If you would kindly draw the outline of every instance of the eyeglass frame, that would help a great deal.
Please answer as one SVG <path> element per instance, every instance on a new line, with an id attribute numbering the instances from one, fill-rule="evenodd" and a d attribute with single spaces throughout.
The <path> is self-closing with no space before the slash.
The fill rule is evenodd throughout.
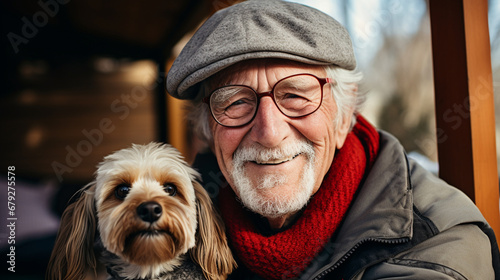
<path id="1" fill-rule="evenodd" d="M 324 85 L 330 83 L 335 84 L 332 78 L 320 78 L 312 74 L 308 73 L 299 73 L 282 78 L 275 83 L 270 91 L 260 93 L 251 87 L 246 85 L 235 84 L 231 84 L 218 87 L 211 91 L 209 95 L 205 97 L 202 101 L 208 105 L 211 114 L 214 120 L 220 125 L 225 127 L 236 128 L 245 126 L 252 122 L 255 118 L 257 114 L 260 103 L 261 98 L 268 96 L 272 99 L 275 105 L 282 114 L 289 118 L 296 119 L 303 118 L 310 115 L 314 113 L 321 107 L 323 100 L 324 94 L 323 96 L 324 91 L 323 89 Z M 298 116 L 290 116 L 284 113 L 280 107 L 277 103 L 275 99 L 274 92 L 276 86 L 282 81 L 289 78 L 302 75 L 313 76 L 320 84 L 321 94 L 321 99 L 319 104 L 316 109 L 311 112 L 304 115 Z M 227 125 L 222 124 L 214 115 L 210 102 L 211 96 L 218 90 L 227 87 L 231 87 L 233 86 L 239 86 L 244 87 L 249 89 L 256 95 L 257 99 L 255 107 L 256 107 L 255 111 L 252 117 L 249 121 L 244 123 L 240 125 L 233 126 Z"/>

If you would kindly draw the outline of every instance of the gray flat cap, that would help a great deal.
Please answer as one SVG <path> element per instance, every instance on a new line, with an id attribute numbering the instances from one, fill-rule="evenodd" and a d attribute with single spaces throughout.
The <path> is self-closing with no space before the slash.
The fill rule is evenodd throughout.
<path id="1" fill-rule="evenodd" d="M 219 11 L 207 20 L 191 38 L 173 64 L 167 76 L 166 86 L 169 94 L 180 99 L 195 99 L 199 83 L 219 71 L 240 61 L 259 58 L 282 58 L 315 65 L 335 65 L 350 70 L 354 69 L 356 65 L 352 44 L 347 30 L 336 20 L 320 11 L 300 4 L 274 0 L 250 0 L 229 7 Z"/>

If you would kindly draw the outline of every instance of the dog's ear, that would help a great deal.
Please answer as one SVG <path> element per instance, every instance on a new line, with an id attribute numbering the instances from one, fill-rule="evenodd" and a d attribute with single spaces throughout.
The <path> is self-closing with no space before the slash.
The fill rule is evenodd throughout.
<path id="1" fill-rule="evenodd" d="M 204 274 L 207 279 L 215 280 L 224 279 L 236 268 L 236 263 L 227 242 L 223 221 L 217 211 L 214 207 L 210 198 L 204 188 L 197 182 L 193 182 L 197 203 L 198 228 L 196 235 L 196 244 L 194 248 L 189 251 L 194 261 L 200 265 L 203 270 Z"/>
<path id="2" fill-rule="evenodd" d="M 96 274 L 96 258 L 94 252 L 94 240 L 96 229 L 96 222 L 94 198 L 95 185 L 88 185 L 82 192 L 77 201 L 69 205 L 62 215 L 60 227 L 52 253 L 49 262 L 46 273 L 46 279 L 50 280 L 69 279 L 84 279 L 90 273 Z"/>

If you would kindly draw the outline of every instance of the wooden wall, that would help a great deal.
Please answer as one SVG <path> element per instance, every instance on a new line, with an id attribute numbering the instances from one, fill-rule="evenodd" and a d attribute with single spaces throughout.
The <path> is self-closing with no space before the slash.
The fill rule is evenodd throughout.
<path id="1" fill-rule="evenodd" d="M 59 183 L 84 182 L 92 179 L 96 164 L 106 155 L 115 150 L 126 147 L 134 143 L 146 143 L 156 139 L 154 95 L 157 86 L 163 86 L 156 82 L 157 67 L 152 61 L 131 61 L 102 58 L 52 62 L 40 60 L 23 62 L 18 69 L 11 69 L 19 72 L 17 86 L 10 92 L 3 92 L 0 98 L 1 126 L 2 134 L 0 147 L 2 147 L 0 161 L 3 166 L 15 165 L 18 178 L 54 180 Z"/>

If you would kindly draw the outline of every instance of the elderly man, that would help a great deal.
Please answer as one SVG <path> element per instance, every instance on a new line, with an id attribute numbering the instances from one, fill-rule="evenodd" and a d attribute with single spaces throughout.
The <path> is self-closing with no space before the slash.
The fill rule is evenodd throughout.
<path id="1" fill-rule="evenodd" d="M 203 173 L 205 183 L 209 186 L 226 224 L 230 243 L 239 266 L 230 279 L 494 279 L 500 278 L 498 248 L 493 232 L 475 206 L 466 196 L 424 170 L 406 156 L 402 146 L 389 134 L 377 130 L 358 114 L 363 98 L 356 88 L 361 76 L 355 69 L 356 64 L 348 32 L 336 20 L 312 8 L 288 2 L 251 0 L 232 6 L 213 15 L 193 36 L 174 63 L 167 77 L 167 90 L 174 97 L 193 100 L 191 119 L 199 137 L 207 142 L 210 152 L 197 157 L 195 164 Z M 218 184 L 217 192 L 212 186 Z"/>

